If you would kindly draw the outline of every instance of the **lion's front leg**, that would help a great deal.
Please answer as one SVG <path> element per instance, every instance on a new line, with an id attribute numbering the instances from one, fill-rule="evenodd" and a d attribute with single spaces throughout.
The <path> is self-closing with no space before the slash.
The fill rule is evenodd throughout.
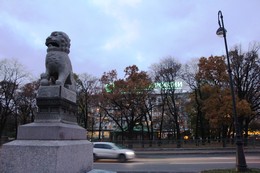
<path id="1" fill-rule="evenodd" d="M 58 78 L 55 83 L 57 85 L 59 85 L 64 86 L 67 79 L 69 75 L 68 71 L 67 73 L 63 71 L 64 72 L 60 72 Z"/>

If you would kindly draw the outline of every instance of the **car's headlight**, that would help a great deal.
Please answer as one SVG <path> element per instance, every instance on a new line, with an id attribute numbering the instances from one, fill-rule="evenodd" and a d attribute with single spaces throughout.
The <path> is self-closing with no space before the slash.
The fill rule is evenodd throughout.
<path id="1" fill-rule="evenodd" d="M 135 153 L 131 151 L 127 151 L 126 154 L 129 155 L 134 155 Z"/>

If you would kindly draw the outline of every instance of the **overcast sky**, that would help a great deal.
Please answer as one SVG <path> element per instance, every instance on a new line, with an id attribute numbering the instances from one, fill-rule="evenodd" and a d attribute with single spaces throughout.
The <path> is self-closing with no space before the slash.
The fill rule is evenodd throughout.
<path id="1" fill-rule="evenodd" d="M 44 64 L 46 52 L 45 39 L 50 35 L 52 31 L 62 31 L 68 34 L 71 40 L 70 58 L 73 66 L 73 71 L 78 74 L 82 73 L 86 73 L 99 77 L 105 72 L 115 69 L 122 77 L 125 67 L 136 64 L 140 70 L 147 71 L 149 66 L 154 63 L 158 63 L 162 58 L 169 56 L 175 57 L 180 63 L 186 63 L 192 59 L 204 56 L 207 57 L 211 55 L 221 55 L 225 54 L 224 40 L 215 35 L 218 25 L 218 10 L 222 11 L 227 32 L 227 38 L 229 49 L 240 43 L 246 51 L 250 43 L 260 41 L 260 0 L 73 0 L 0 0 L 0 59 L 9 58 L 16 58 L 21 63 L 37 77 L 46 70 Z"/>

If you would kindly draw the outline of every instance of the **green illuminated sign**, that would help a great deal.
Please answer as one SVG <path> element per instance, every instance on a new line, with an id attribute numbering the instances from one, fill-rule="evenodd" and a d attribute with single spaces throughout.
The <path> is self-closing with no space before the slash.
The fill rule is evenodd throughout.
<path id="1" fill-rule="evenodd" d="M 173 89 L 182 89 L 183 85 L 184 84 L 180 81 L 176 81 L 174 82 L 157 82 L 153 84 L 154 89 L 162 89 L 166 90 Z M 115 86 L 115 84 L 113 83 L 111 84 L 106 84 L 105 87 L 106 92 L 110 93 L 111 91 L 112 93 L 112 88 L 116 87 Z"/>
<path id="2" fill-rule="evenodd" d="M 154 88 L 159 89 L 167 89 L 165 90 L 172 89 L 181 89 L 183 85 L 182 82 L 178 81 L 174 81 L 176 82 L 160 82 L 154 83 Z"/>

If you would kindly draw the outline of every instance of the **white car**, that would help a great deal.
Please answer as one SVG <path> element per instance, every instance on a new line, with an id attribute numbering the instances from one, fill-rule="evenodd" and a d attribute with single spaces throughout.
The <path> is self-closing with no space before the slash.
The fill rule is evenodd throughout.
<path id="1" fill-rule="evenodd" d="M 124 149 L 121 147 L 111 142 L 93 142 L 93 157 L 94 161 L 98 160 L 99 159 L 118 159 L 119 162 L 125 162 L 128 160 L 134 159 L 135 157 L 135 152 L 132 150 L 128 149 Z"/>

